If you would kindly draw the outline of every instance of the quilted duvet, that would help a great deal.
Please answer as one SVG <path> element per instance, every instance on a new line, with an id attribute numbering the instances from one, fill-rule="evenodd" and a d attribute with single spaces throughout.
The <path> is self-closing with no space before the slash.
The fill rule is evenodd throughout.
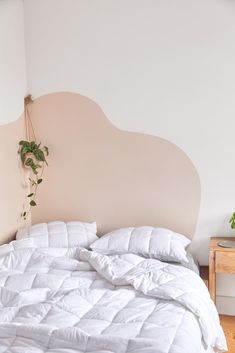
<path id="1" fill-rule="evenodd" d="M 0 353 L 109 353 L 190 353 L 221 352 L 226 350 L 226 344 L 216 310 L 203 283 L 196 273 L 186 268 L 131 254 L 106 256 L 80 248 L 61 249 L 47 248 L 34 248 L 31 243 L 29 248 L 13 247 L 0 256 Z"/>

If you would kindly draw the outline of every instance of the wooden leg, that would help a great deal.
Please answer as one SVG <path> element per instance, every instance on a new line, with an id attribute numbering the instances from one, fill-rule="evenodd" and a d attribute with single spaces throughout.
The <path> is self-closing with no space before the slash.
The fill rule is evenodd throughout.
<path id="1" fill-rule="evenodd" d="M 215 253 L 214 251 L 210 251 L 209 256 L 209 290 L 211 297 L 212 301 L 213 300 L 215 304 L 216 302 L 216 282 L 215 265 Z"/>

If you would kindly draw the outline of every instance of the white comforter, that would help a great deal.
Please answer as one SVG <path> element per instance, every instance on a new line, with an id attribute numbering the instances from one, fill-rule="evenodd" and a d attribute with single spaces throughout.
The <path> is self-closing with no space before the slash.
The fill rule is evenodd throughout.
<path id="1" fill-rule="evenodd" d="M 12 251 L 0 257 L 0 353 L 39 353 L 44 352 L 49 353 L 111 353 L 195 353 L 225 351 L 226 345 L 223 333 L 219 324 L 217 312 L 201 279 L 192 271 L 180 266 L 171 265 L 155 260 L 148 260 L 132 254 L 108 257 L 82 249 L 49 249 L 24 248 Z"/>

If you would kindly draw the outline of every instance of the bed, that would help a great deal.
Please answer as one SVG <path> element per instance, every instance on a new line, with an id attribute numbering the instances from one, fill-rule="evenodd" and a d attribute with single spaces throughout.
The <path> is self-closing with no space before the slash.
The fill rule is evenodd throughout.
<path id="1" fill-rule="evenodd" d="M 97 246 L 91 246 L 99 241 L 96 237 L 95 224 L 76 222 L 53 222 L 22 229 L 18 234 L 15 242 L 0 246 L 0 352 L 35 353 L 141 353 L 212 353 L 226 350 L 226 344 L 215 307 L 203 282 L 198 275 L 196 266 L 189 254 L 190 262 L 184 265 L 141 255 L 135 251 L 136 243 L 129 246 L 128 251 L 118 251 L 117 236 L 105 242 L 112 245 L 112 239 L 116 239 L 113 249 L 109 254 L 97 250 Z"/>
<path id="2" fill-rule="evenodd" d="M 44 173 L 45 182 L 37 196 L 37 207 L 33 207 L 30 215 L 33 226 L 20 229 L 13 242 L 0 246 L 0 353 L 203 353 L 222 352 L 226 350 L 226 343 L 216 309 L 194 263 L 192 269 L 186 249 L 195 232 L 200 205 L 200 183 L 199 176 L 191 160 L 179 147 L 160 137 L 120 130 L 109 121 L 100 107 L 90 99 L 75 93 L 58 92 L 37 98 L 30 107 L 31 118 L 38 135 L 51 150 L 51 160 Z M 70 222 L 71 219 L 87 220 L 88 222 Z M 2 199 L 2 204 L 7 204 L 9 198 L 7 194 L 7 200 Z M 12 174 L 8 167 L 5 175 Z M 98 240 L 96 225 L 92 220 L 98 223 Z M 2 226 L 1 235 L 7 233 Z"/>

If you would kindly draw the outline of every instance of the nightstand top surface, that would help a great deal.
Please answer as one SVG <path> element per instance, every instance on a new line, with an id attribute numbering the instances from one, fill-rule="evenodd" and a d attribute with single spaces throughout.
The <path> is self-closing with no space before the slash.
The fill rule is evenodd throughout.
<path id="1" fill-rule="evenodd" d="M 235 237 L 211 237 L 210 240 L 210 250 L 218 250 L 222 251 L 235 252 L 235 248 L 225 248 L 218 245 L 219 242 L 224 241 L 235 241 Z"/>

